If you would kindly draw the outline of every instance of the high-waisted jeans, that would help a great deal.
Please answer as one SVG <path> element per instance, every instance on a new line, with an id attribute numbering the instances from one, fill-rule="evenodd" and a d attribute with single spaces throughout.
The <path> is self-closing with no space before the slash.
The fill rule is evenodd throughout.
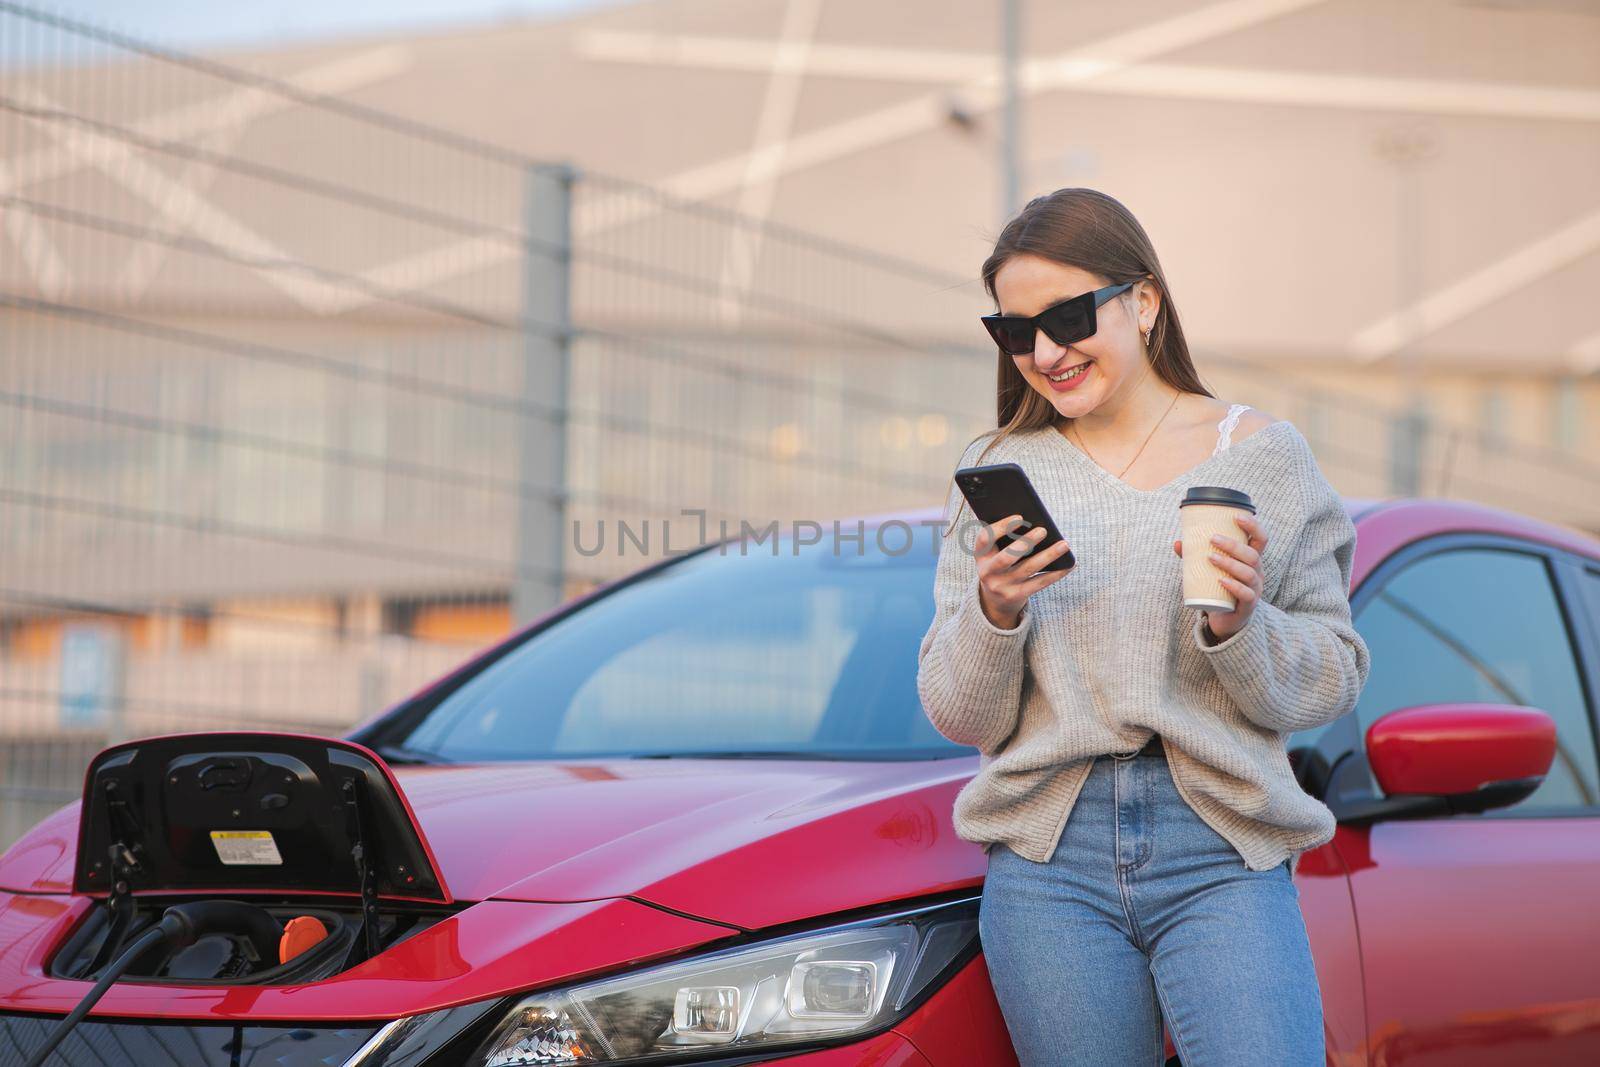
<path id="1" fill-rule="evenodd" d="M 1184 1067 L 1326 1067 L 1322 1003 L 1307 932 L 1288 861 L 1268 871 L 1251 871 L 1233 846 L 1192 811 L 1178 793 L 1164 755 L 1097 757 L 1049 861 L 1037 864 L 999 842 L 990 851 L 979 917 L 980 938 L 995 993 L 1021 1067 L 1157 1067 L 1164 1063 L 1163 1018 Z"/>

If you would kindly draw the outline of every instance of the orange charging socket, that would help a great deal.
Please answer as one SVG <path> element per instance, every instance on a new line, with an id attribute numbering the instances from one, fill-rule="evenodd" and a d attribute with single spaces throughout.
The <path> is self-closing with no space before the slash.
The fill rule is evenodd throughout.
<path id="1" fill-rule="evenodd" d="M 310 916 L 300 916 L 290 920 L 286 925 L 280 939 L 279 952 L 280 964 L 288 962 L 319 943 L 327 936 L 327 929 L 320 920 Z"/>

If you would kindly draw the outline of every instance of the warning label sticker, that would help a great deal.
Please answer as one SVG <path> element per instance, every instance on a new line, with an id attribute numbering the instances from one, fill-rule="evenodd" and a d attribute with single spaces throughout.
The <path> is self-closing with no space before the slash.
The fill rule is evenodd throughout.
<path id="1" fill-rule="evenodd" d="M 210 835 L 220 860 L 224 865 L 281 865 L 283 861 L 271 832 L 264 831 L 211 831 Z"/>

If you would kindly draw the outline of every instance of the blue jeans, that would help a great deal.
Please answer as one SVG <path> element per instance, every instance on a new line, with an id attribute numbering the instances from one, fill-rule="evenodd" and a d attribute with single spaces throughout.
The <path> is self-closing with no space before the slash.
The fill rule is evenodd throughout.
<path id="1" fill-rule="evenodd" d="M 1000 843 L 990 850 L 978 928 L 992 983 L 1021 1067 L 1157 1067 L 1164 1063 L 1163 1018 L 1185 1067 L 1325 1067 L 1322 1000 L 1290 861 L 1268 871 L 1251 871 L 1233 846 L 1190 809 L 1173 784 L 1165 757 L 1157 755 L 1097 757 L 1048 863 L 1035 863 Z"/>

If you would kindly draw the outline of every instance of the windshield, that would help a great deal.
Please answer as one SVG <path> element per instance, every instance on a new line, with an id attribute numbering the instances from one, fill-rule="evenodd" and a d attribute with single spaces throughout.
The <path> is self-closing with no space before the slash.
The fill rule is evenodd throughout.
<path id="1" fill-rule="evenodd" d="M 933 614 L 934 553 L 923 541 L 897 556 L 878 551 L 869 533 L 863 547 L 846 540 L 836 554 L 830 536 L 795 555 L 791 544 L 705 552 L 660 570 L 560 620 L 463 683 L 398 742 L 411 753 L 457 761 L 619 756 L 774 756 L 827 759 L 908 759 L 975 755 L 976 749 L 952 743 L 932 729 L 916 692 L 917 650 Z"/>

